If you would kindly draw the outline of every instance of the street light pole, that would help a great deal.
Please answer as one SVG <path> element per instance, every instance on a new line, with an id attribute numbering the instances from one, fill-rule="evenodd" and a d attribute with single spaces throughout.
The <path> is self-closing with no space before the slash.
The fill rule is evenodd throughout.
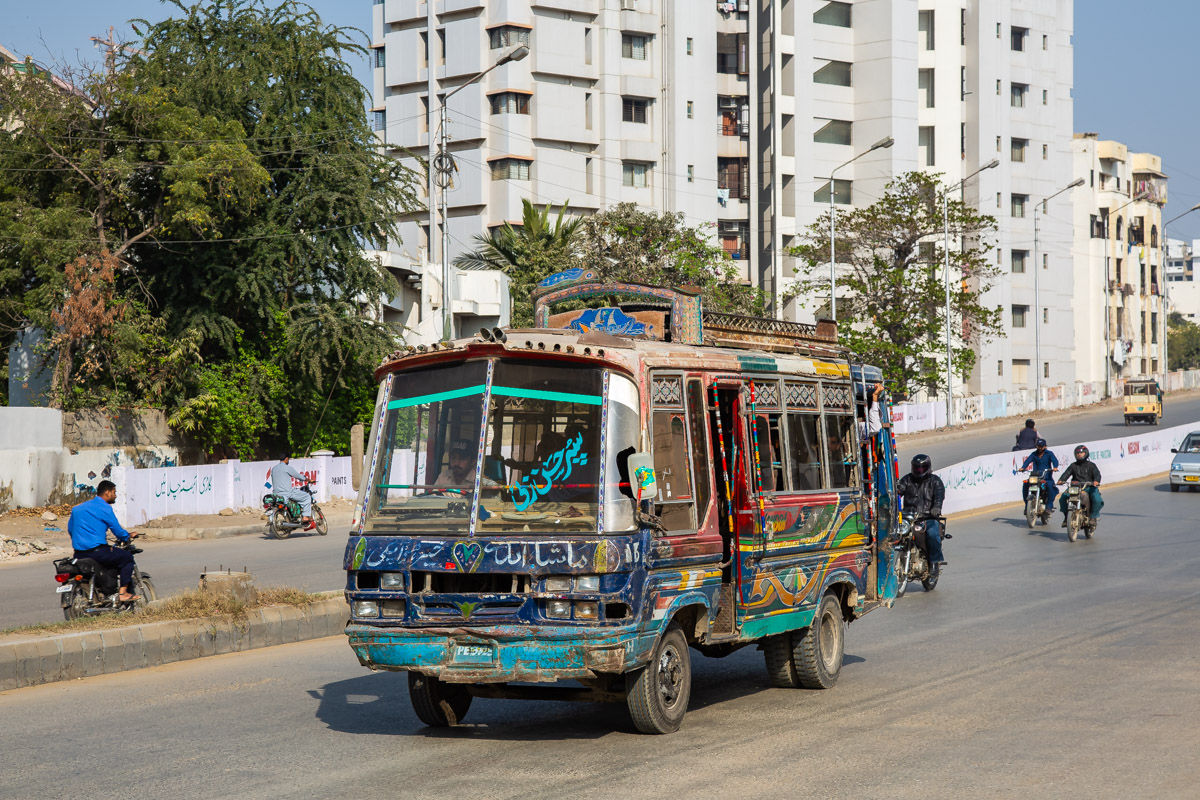
<path id="1" fill-rule="evenodd" d="M 1040 309 L 1040 268 L 1038 264 L 1039 238 L 1039 210 L 1044 214 L 1048 201 L 1069 190 L 1081 186 L 1084 182 L 1083 178 L 1078 178 L 1070 184 L 1047 197 L 1034 206 L 1034 230 L 1033 267 L 1035 275 L 1035 302 L 1034 306 L 1035 338 L 1035 410 L 1041 410 L 1041 380 L 1043 375 L 1041 357 L 1041 321 L 1037 313 Z"/>
<path id="2" fill-rule="evenodd" d="M 493 70 L 505 64 L 524 59 L 529 53 L 528 45 L 518 44 L 507 51 L 490 67 L 478 73 L 442 97 L 440 105 L 439 136 L 439 148 L 432 167 L 440 193 L 442 285 L 442 341 L 449 341 L 452 337 L 452 317 L 450 307 L 450 271 L 448 254 L 450 237 L 448 227 L 448 187 L 456 166 L 449 152 L 448 105 L 449 99 L 463 89 L 477 82 Z"/>
<path id="3" fill-rule="evenodd" d="M 1106 248 L 1104 286 L 1105 308 L 1105 352 L 1104 356 L 1106 385 L 1105 390 L 1105 397 L 1111 397 L 1111 363 L 1112 357 L 1111 332 L 1110 267 L 1112 258 L 1111 249 L 1110 227 L 1112 217 L 1122 209 L 1133 203 L 1146 199 L 1149 195 L 1143 191 L 1115 209 L 1110 209 L 1105 217 L 1105 236 Z"/>
<path id="4" fill-rule="evenodd" d="M 1169 384 L 1169 321 L 1170 291 L 1167 277 L 1165 260 L 1169 257 L 1169 241 L 1167 235 L 1168 226 L 1174 222 L 1191 213 L 1200 209 L 1200 202 L 1182 213 L 1163 223 L 1162 240 L 1162 246 L 1160 256 L 1160 266 L 1163 291 L 1162 297 L 1166 297 L 1166 302 L 1163 306 L 1163 323 L 1162 334 L 1163 368 L 1164 382 Z M 1169 385 L 1162 388 L 1169 389 Z"/>
<path id="5" fill-rule="evenodd" d="M 999 160 L 994 158 L 955 184 L 944 189 L 943 196 L 944 248 L 944 272 L 946 351 L 946 370 L 947 390 L 946 399 L 946 427 L 953 425 L 953 412 L 952 391 L 953 377 L 951 323 L 949 239 L 948 212 L 948 196 L 954 190 L 963 188 L 968 181 L 984 171 L 999 166 Z"/>
<path id="6" fill-rule="evenodd" d="M 835 175 L 837 171 L 851 164 L 866 155 L 876 150 L 889 148 L 893 146 L 895 140 L 890 136 L 873 144 L 870 148 L 832 170 L 829 181 L 830 229 L 829 235 L 830 245 L 830 309 L 831 319 L 836 323 L 837 319 L 836 300 L 836 280 L 835 267 L 836 263 L 835 250 Z"/>

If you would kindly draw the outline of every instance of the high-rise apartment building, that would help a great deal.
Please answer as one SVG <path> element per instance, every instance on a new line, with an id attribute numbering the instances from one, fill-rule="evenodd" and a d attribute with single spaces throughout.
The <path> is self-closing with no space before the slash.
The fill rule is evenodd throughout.
<path id="1" fill-rule="evenodd" d="M 805 319 L 828 312 L 826 296 L 782 303 L 796 267 L 786 251 L 828 208 L 830 190 L 837 204 L 866 205 L 879 198 L 891 177 L 918 168 L 940 173 L 953 185 L 995 157 L 1001 165 L 966 182 L 962 197 L 999 221 L 996 253 L 1005 275 L 985 300 L 1003 308 L 1008 337 L 984 346 L 967 388 L 978 393 L 1034 384 L 1036 322 L 1043 325 L 1041 371 L 1049 382 L 1072 381 L 1068 212 L 1051 207 L 1039 224 L 1040 304 L 1034 296 L 1033 204 L 1071 181 L 1072 0 L 965 0 L 735 0 L 518 0 L 441 3 L 391 0 L 374 8 L 376 125 L 400 158 L 432 157 L 441 97 L 476 76 L 516 43 L 529 44 L 529 58 L 500 67 L 449 100 L 449 129 L 459 170 L 449 197 L 450 255 L 466 250 L 475 234 L 520 217 L 522 197 L 587 213 L 622 201 L 683 213 L 690 224 L 712 225 L 717 240 L 742 265 L 742 277 L 766 289 L 776 315 Z M 440 258 L 437 209 L 405 218 L 396 249 Z M 896 144 L 843 165 L 889 135 Z"/>
<path id="2" fill-rule="evenodd" d="M 1158 156 L 1146 153 L 1131 153 L 1121 142 L 1100 140 L 1095 133 L 1078 134 L 1073 142 L 1075 175 L 1086 182 L 1071 193 L 1074 218 L 1075 356 L 1080 381 L 1095 381 L 1160 374 L 1164 369 L 1165 318 L 1163 261 L 1162 210 L 1167 200 L 1167 181 Z"/>

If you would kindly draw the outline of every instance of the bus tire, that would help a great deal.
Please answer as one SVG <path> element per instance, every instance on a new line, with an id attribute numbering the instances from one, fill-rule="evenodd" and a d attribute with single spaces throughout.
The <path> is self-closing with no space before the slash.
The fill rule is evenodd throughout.
<path id="1" fill-rule="evenodd" d="M 835 686 L 843 662 L 844 650 L 845 621 L 839 599 L 833 594 L 826 594 L 822 599 L 811 625 L 807 628 L 794 634 L 793 661 L 801 687 L 811 689 L 827 689 Z"/>
<path id="2" fill-rule="evenodd" d="M 415 713 L 424 724 L 430 727 L 451 727 L 461 723 L 471 704 L 472 696 L 464 686 L 446 683 L 436 678 L 409 671 L 408 680 L 410 697 Z"/>
<path id="3" fill-rule="evenodd" d="M 778 688 L 799 688 L 800 684 L 793 658 L 793 640 L 791 631 L 765 637 L 762 644 L 770 686 Z"/>
<path id="4" fill-rule="evenodd" d="M 673 621 L 657 643 L 650 661 L 644 668 L 626 674 L 627 704 L 634 725 L 640 732 L 650 734 L 665 734 L 678 730 L 685 714 L 690 697 L 691 677 L 688 643 L 680 626 Z"/>

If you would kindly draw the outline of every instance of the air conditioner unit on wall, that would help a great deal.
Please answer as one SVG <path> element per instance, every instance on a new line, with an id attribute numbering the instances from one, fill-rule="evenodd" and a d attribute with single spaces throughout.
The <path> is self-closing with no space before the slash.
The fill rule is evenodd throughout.
<path id="1" fill-rule="evenodd" d="M 637 0 L 620 0 L 620 6 L 621 10 L 626 10 L 637 11 Z"/>
<path id="2" fill-rule="evenodd" d="M 749 0 L 739 0 L 738 5 L 738 12 L 749 12 L 750 8 Z"/>

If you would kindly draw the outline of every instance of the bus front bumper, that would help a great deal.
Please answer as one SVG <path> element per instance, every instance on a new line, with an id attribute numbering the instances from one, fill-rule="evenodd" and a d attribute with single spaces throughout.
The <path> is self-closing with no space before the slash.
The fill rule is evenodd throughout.
<path id="1" fill-rule="evenodd" d="M 546 627 L 535 630 L 522 626 L 502 626 L 471 628 L 387 628 L 351 623 L 345 628 L 349 643 L 363 665 L 375 670 L 412 671 L 432 676 L 451 683 L 551 682 L 570 679 L 593 678 L 602 673 L 619 674 L 643 664 L 656 638 L 631 628 L 615 629 L 587 629 L 579 627 Z"/>

